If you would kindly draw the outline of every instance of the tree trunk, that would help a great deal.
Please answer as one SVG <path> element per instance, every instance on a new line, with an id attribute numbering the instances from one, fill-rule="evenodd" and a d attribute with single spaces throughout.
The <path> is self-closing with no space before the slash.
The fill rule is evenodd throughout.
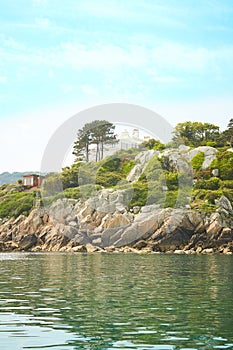
<path id="1" fill-rule="evenodd" d="M 87 143 L 86 145 L 86 160 L 88 163 L 89 159 L 89 147 Z"/>
<path id="2" fill-rule="evenodd" d="M 103 159 L 103 152 L 104 144 L 102 140 L 101 145 L 101 159 Z"/>
<path id="3" fill-rule="evenodd" d="M 99 143 L 97 143 L 96 146 L 96 163 L 99 159 Z"/>

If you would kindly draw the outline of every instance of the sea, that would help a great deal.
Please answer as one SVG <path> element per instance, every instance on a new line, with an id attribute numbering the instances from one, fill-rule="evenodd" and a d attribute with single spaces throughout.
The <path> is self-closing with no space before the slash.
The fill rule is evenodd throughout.
<path id="1" fill-rule="evenodd" d="M 98 349 L 111 350 L 115 349 L 176 350 L 217 349 L 233 349 L 233 255 L 188 255 L 154 254 L 147 255 L 112 253 L 95 253 L 91 254 L 71 253 L 0 253 L 0 350 L 43 349 L 57 350 Z"/>

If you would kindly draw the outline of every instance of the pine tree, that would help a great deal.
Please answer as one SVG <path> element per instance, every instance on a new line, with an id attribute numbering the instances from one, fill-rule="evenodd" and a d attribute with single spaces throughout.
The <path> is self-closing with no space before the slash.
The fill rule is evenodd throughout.
<path id="1" fill-rule="evenodd" d="M 96 145 L 96 161 L 103 159 L 104 153 L 104 144 L 117 142 L 116 137 L 114 133 L 116 127 L 111 123 L 105 120 L 96 120 L 92 122 L 85 124 L 83 128 L 78 131 L 77 136 L 77 140 L 74 144 L 74 149 L 73 153 L 77 158 L 77 160 L 84 159 L 88 162 L 89 160 L 89 152 L 91 143 Z"/>
<path id="2" fill-rule="evenodd" d="M 222 133 L 221 137 L 224 142 L 225 143 L 229 143 L 231 148 L 233 147 L 233 118 L 231 118 L 229 122 L 226 130 Z"/>
<path id="3" fill-rule="evenodd" d="M 74 144 L 73 150 L 73 154 L 77 157 L 77 160 L 80 160 L 85 159 L 88 163 L 89 159 L 89 149 L 91 142 L 91 128 L 89 127 L 90 123 L 86 123 L 82 129 L 78 130 L 77 136 L 77 140 Z"/>

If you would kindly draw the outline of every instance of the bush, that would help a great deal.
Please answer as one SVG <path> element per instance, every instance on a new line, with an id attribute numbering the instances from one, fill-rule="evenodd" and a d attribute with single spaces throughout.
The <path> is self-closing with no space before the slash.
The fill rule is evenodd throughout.
<path id="1" fill-rule="evenodd" d="M 55 194 L 62 192 L 63 189 L 62 180 L 61 174 L 57 173 L 53 173 L 51 174 L 50 174 L 46 177 L 42 187 L 41 191 L 44 197 L 57 195 Z"/>
<path id="2" fill-rule="evenodd" d="M 148 197 L 146 205 L 147 204 L 159 204 L 162 206 L 164 206 L 166 195 L 166 191 L 163 191 L 162 188 L 161 183 L 158 181 L 148 181 Z"/>
<path id="3" fill-rule="evenodd" d="M 141 207 L 145 205 L 147 201 L 148 197 L 148 187 L 146 183 L 135 182 L 132 186 L 133 186 L 133 190 L 131 187 L 128 191 L 132 192 L 132 198 L 128 206 L 129 209 L 135 207 L 133 206 L 137 206 Z"/>
<path id="4" fill-rule="evenodd" d="M 215 200 L 219 199 L 221 196 L 219 192 L 217 191 L 208 191 L 204 197 L 204 199 L 208 201 L 209 204 L 215 205 Z"/>
<path id="5" fill-rule="evenodd" d="M 123 174 L 124 174 L 126 177 L 135 165 L 137 163 L 133 160 L 127 160 L 125 161 L 124 161 L 122 165 L 122 169 L 121 169 Z"/>
<path id="6" fill-rule="evenodd" d="M 29 213 L 33 206 L 34 200 L 34 194 L 31 192 L 22 192 L 20 193 L 8 193 L 3 197 L 1 197 L 0 206 L 0 218 L 12 217 L 16 217 L 22 214 L 27 215 Z"/>
<path id="7" fill-rule="evenodd" d="M 212 173 L 211 169 L 205 169 L 203 170 L 199 170 L 195 171 L 195 178 L 198 179 L 210 179 L 212 177 Z"/>
<path id="8" fill-rule="evenodd" d="M 206 146 L 212 147 L 216 147 L 217 146 L 217 142 L 215 141 L 207 141 L 206 144 Z"/>
<path id="9" fill-rule="evenodd" d="M 96 180 L 96 184 L 100 185 L 106 188 L 116 186 L 118 182 L 120 182 L 124 177 L 120 174 L 116 172 L 113 172 L 101 171 L 101 168 L 97 173 Z"/>
<path id="10" fill-rule="evenodd" d="M 79 171 L 81 163 L 80 161 L 79 163 L 75 163 L 70 167 L 66 167 L 62 169 L 61 177 L 63 186 L 64 189 L 72 187 L 77 187 L 79 184 Z"/>
<path id="11" fill-rule="evenodd" d="M 157 157 L 159 156 L 155 156 L 151 158 L 146 167 L 146 168 L 141 176 L 140 175 L 139 181 L 158 181 L 159 177 L 163 177 L 164 176 L 163 174 L 164 172 L 161 165 L 161 160 Z"/>
<path id="12" fill-rule="evenodd" d="M 226 188 L 233 189 L 233 180 L 225 180 L 221 182 L 221 188 L 224 188 L 222 189 Z"/>
<path id="13" fill-rule="evenodd" d="M 221 181 L 220 179 L 216 177 L 212 177 L 212 178 L 205 180 L 199 180 L 196 182 L 194 187 L 198 189 L 214 190 L 218 190 L 219 189 L 221 185 Z"/>
<path id="14" fill-rule="evenodd" d="M 233 152 L 225 151 L 221 152 L 218 152 L 215 160 L 212 162 L 211 167 L 212 169 L 216 168 L 219 169 L 219 177 L 223 180 L 233 180 L 233 170 L 232 172 L 233 166 Z"/>
<path id="15" fill-rule="evenodd" d="M 178 173 L 176 172 L 172 173 L 172 172 L 168 173 L 165 173 L 165 177 L 166 185 L 167 186 L 169 190 L 177 190 L 178 188 Z"/>
<path id="16" fill-rule="evenodd" d="M 201 170 L 202 166 L 203 163 L 205 158 L 204 156 L 204 152 L 199 152 L 192 158 L 191 162 L 192 168 L 195 170 Z"/>
<path id="17" fill-rule="evenodd" d="M 95 195 L 97 191 L 98 191 L 101 189 L 101 185 L 89 184 L 88 185 L 78 186 L 79 187 L 65 189 L 63 192 L 65 197 L 68 198 L 77 199 L 82 198 L 87 199 Z"/>
<path id="18" fill-rule="evenodd" d="M 141 146 L 146 148 L 147 149 L 151 150 L 152 149 L 157 150 L 161 151 L 159 150 L 164 150 L 166 146 L 158 140 L 152 139 L 147 140 L 149 141 L 144 141 L 141 145 Z"/>

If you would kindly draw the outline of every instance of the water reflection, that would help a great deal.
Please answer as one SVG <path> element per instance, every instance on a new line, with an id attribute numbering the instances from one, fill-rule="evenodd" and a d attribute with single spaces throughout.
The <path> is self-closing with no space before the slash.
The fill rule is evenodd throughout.
<path id="1" fill-rule="evenodd" d="M 0 343 L 6 344 L 8 339 L 13 349 L 40 349 L 50 347 L 58 349 L 188 349 L 233 348 L 232 326 L 233 322 L 233 258 L 229 256 L 189 256 L 155 255 L 140 256 L 136 255 L 114 255 L 100 254 L 84 255 L 52 254 L 0 254 Z"/>

